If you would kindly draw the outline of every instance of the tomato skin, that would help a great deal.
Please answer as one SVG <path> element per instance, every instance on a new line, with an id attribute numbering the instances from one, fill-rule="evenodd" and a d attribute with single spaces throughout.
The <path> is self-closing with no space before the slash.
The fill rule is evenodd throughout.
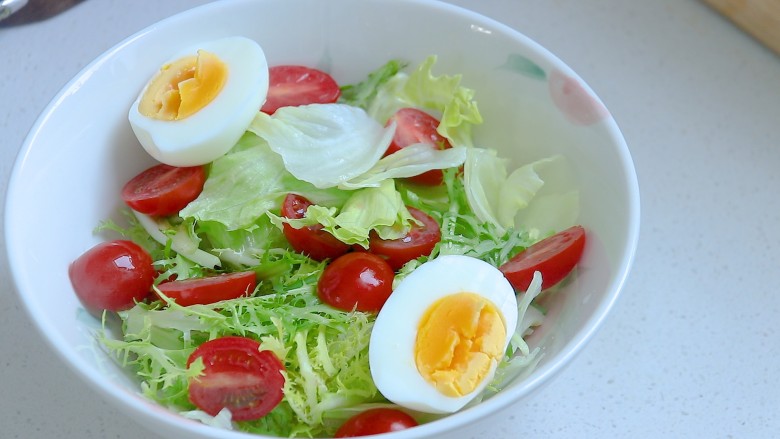
<path id="1" fill-rule="evenodd" d="M 256 286 L 256 274 L 251 271 L 248 272 L 238 272 L 222 274 L 200 278 L 167 281 L 159 284 L 158 288 L 161 292 L 181 306 L 188 306 L 198 304 L 208 304 L 237 298 L 251 294 Z"/>
<path id="2" fill-rule="evenodd" d="M 337 431 L 334 437 L 337 438 L 366 436 L 403 430 L 417 426 L 418 424 L 415 419 L 408 414 L 400 410 L 388 408 L 377 408 L 367 410 L 356 415 L 347 420 Z"/>
<path id="3" fill-rule="evenodd" d="M 364 252 L 352 252 L 339 257 L 330 263 L 323 272 L 317 286 L 318 295 L 322 301 L 336 308 L 347 311 L 357 310 L 367 312 L 378 312 L 392 293 L 392 284 L 395 273 L 388 263 L 379 256 Z"/>
<path id="4" fill-rule="evenodd" d="M 542 275 L 542 289 L 549 288 L 562 280 L 572 271 L 579 261 L 583 253 L 586 240 L 585 229 L 581 226 L 573 226 L 554 235 L 540 241 L 514 256 L 499 268 L 515 289 L 524 291 L 528 289 L 535 271 L 540 271 Z"/>
<path id="5" fill-rule="evenodd" d="M 435 246 L 441 239 L 441 233 L 439 225 L 435 220 L 424 212 L 412 207 L 406 207 L 414 218 L 422 222 L 422 226 L 413 224 L 406 236 L 391 240 L 383 240 L 373 232 L 371 236 L 368 251 L 384 258 L 395 272 L 411 260 L 422 256 L 429 255 Z"/>
<path id="6" fill-rule="evenodd" d="M 283 388 L 285 379 L 281 372 L 285 367 L 273 352 L 260 350 L 260 343 L 250 338 L 234 336 L 227 336 L 208 341 L 197 347 L 188 358 L 187 368 L 200 357 L 203 361 L 204 367 L 203 374 L 189 380 L 189 400 L 198 407 L 213 416 L 217 415 L 224 407 L 230 409 L 234 421 L 243 421 L 259 419 L 275 408 L 283 398 Z"/>
<path id="7" fill-rule="evenodd" d="M 269 87 L 266 101 L 260 110 L 268 114 L 272 114 L 279 108 L 286 106 L 297 106 L 318 103 L 335 103 L 341 95 L 341 91 L 336 81 L 328 74 L 322 71 L 304 66 L 296 65 L 282 65 L 269 68 Z"/>
<path id="8" fill-rule="evenodd" d="M 150 293 L 156 274 L 151 257 L 145 250 L 133 242 L 126 240 L 115 240 L 98 244 L 85 252 L 70 264 L 68 272 L 71 283 L 77 296 L 88 311 L 94 315 L 100 315 L 103 310 L 119 311 L 131 308 L 137 302 L 144 300 Z"/>
<path id="9" fill-rule="evenodd" d="M 322 225 L 315 225 L 296 229 L 288 224 L 283 224 L 283 233 L 290 244 L 297 252 L 305 254 L 314 260 L 321 261 L 328 259 L 334 259 L 346 253 L 351 247 L 347 244 L 342 242 L 326 231 L 322 230 Z M 286 218 L 295 219 L 303 218 L 307 209 L 312 203 L 304 197 L 289 193 L 284 199 L 281 210 L 281 215 Z"/>
<path id="10" fill-rule="evenodd" d="M 204 166 L 188 167 L 175 167 L 164 164 L 158 164 L 142 172 L 126 183 L 121 192 L 122 199 L 131 208 L 141 213 L 154 216 L 167 216 L 176 214 L 200 194 L 206 179 Z"/>
<path id="11" fill-rule="evenodd" d="M 388 121 L 388 126 L 392 121 L 396 122 L 396 130 L 392 141 L 385 153 L 386 156 L 396 152 L 403 148 L 416 143 L 425 143 L 436 149 L 446 149 L 452 147 L 448 140 L 436 131 L 440 121 L 427 113 L 415 108 L 401 108 Z M 443 183 L 443 170 L 431 170 L 406 179 L 412 182 L 423 185 L 435 186 Z"/>

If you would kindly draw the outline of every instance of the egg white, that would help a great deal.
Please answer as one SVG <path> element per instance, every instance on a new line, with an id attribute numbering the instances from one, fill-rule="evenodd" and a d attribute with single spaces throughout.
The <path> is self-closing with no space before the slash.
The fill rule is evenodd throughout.
<path id="1" fill-rule="evenodd" d="M 170 59 L 168 64 L 186 56 L 195 55 L 200 49 L 213 53 L 228 67 L 228 78 L 216 98 L 196 113 L 186 118 L 175 121 L 156 120 L 143 115 L 137 109 L 149 83 L 141 92 L 131 107 L 128 118 L 134 133 L 145 150 L 158 161 L 174 166 L 194 166 L 209 163 L 230 150 L 244 133 L 266 99 L 269 84 L 268 65 L 262 48 L 253 40 L 243 37 L 228 37 L 197 44 L 184 50 Z"/>
<path id="2" fill-rule="evenodd" d="M 503 317 L 507 332 L 504 349 L 508 346 L 517 325 L 518 302 L 514 290 L 499 270 L 484 261 L 466 256 L 448 255 L 439 257 L 420 266 L 399 284 L 382 308 L 378 315 L 371 334 L 369 349 L 369 359 L 371 374 L 378 389 L 388 400 L 407 408 L 429 413 L 451 413 L 460 409 L 482 392 L 495 374 L 496 363 L 490 372 L 474 391 L 461 397 L 445 396 L 419 374 L 415 361 L 415 344 L 419 323 L 428 308 L 441 298 L 451 294 L 466 292 L 478 294 L 492 302 Z"/>

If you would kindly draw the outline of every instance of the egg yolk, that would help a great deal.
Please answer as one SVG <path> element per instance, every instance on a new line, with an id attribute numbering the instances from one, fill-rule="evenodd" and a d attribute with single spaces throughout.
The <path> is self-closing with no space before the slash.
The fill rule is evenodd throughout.
<path id="1" fill-rule="evenodd" d="M 492 367 L 504 354 L 504 346 L 507 332 L 503 319 L 495 305 L 483 297 L 473 293 L 463 292 L 444 297 L 433 304 L 425 313 L 419 324 L 415 347 L 415 359 L 417 368 L 425 380 L 432 384 L 440 393 L 453 397 L 459 397 L 473 392 L 489 373 Z"/>
<path id="2" fill-rule="evenodd" d="M 184 119 L 196 113 L 216 98 L 227 80 L 228 68 L 216 55 L 200 49 L 197 55 L 188 56 L 161 67 L 160 71 L 151 81 L 139 103 L 139 112 L 143 115 L 153 119 L 170 121 Z"/>

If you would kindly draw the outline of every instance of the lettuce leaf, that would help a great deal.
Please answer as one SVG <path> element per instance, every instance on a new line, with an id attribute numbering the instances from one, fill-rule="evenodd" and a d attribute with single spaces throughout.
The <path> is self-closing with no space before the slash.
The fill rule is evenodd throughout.
<path id="1" fill-rule="evenodd" d="M 299 219 L 290 219 L 269 215 L 276 224 L 286 223 L 298 228 L 319 224 L 328 232 L 344 243 L 355 244 L 368 248 L 370 232 L 375 231 L 381 239 L 396 239 L 405 235 L 408 231 L 410 222 L 416 221 L 405 206 L 400 194 L 396 191 L 394 181 L 388 178 L 382 181 L 378 187 L 370 187 L 355 191 L 340 210 L 317 205 L 309 206 L 304 217 Z"/>
<path id="2" fill-rule="evenodd" d="M 464 163 L 466 156 L 466 148 L 462 147 L 451 148 L 442 150 L 431 148 L 430 145 L 420 143 L 407 146 L 394 153 L 383 158 L 373 167 L 366 172 L 339 185 L 340 188 L 349 189 L 377 186 L 385 180 L 392 178 L 403 178 L 418 175 L 433 169 L 445 169 L 459 166 Z"/>
<path id="3" fill-rule="evenodd" d="M 461 75 L 446 75 L 436 76 L 432 73 L 432 69 L 437 60 L 437 56 L 428 56 L 411 74 L 400 73 L 382 85 L 367 110 L 369 114 L 381 123 L 385 122 L 399 109 L 405 107 L 416 107 L 437 113 L 440 118 L 440 123 L 437 132 L 448 139 L 453 146 L 472 146 L 471 126 L 483 123 L 474 96 L 474 91 L 460 85 L 462 79 Z"/>
<path id="4" fill-rule="evenodd" d="M 282 107 L 271 116 L 259 111 L 248 130 L 266 140 L 273 151 L 280 155 L 285 167 L 292 175 L 321 189 L 335 187 L 342 183 L 367 171 L 376 164 L 385 152 L 393 137 L 395 124 L 385 128 L 359 108 L 343 104 L 313 104 L 295 107 Z"/>
<path id="5" fill-rule="evenodd" d="M 350 84 L 341 87 L 341 94 L 338 102 L 362 108 L 366 110 L 375 97 L 379 88 L 392 78 L 408 64 L 398 60 L 390 60 L 384 65 L 372 72 L 368 74 L 366 79 L 356 84 Z"/>
<path id="6" fill-rule="evenodd" d="M 242 228 L 254 228 L 256 221 L 268 211 L 278 211 L 285 196 L 289 193 L 299 194 L 318 204 L 333 206 L 340 206 L 349 195 L 336 189 L 323 190 L 297 179 L 285 169 L 281 157 L 270 149 L 265 141 L 252 133 L 247 133 L 238 148 L 213 162 L 202 193 L 179 213 L 183 218 L 191 217 L 199 221 L 213 221 L 223 224 L 227 230 L 236 230 Z"/>
<path id="7" fill-rule="evenodd" d="M 472 210 L 466 195 L 466 187 L 463 175 L 456 169 L 444 170 L 444 186 L 432 189 L 413 185 L 399 185 L 399 191 L 406 204 L 424 211 L 433 217 L 440 225 L 441 239 L 429 256 L 425 256 L 409 262 L 395 275 L 394 284 L 398 283 L 421 263 L 439 256 L 454 254 L 471 256 L 485 261 L 498 268 L 513 256 L 539 240 L 540 236 L 537 231 L 524 228 L 512 229 L 502 229 L 490 222 L 483 221 Z"/>
<path id="8" fill-rule="evenodd" d="M 520 167 L 507 176 L 507 160 L 498 157 L 494 149 L 470 148 L 464 168 L 466 194 L 469 204 L 478 218 L 494 225 L 500 230 L 517 229 L 521 225 L 532 229 L 537 228 L 544 231 L 561 230 L 575 223 L 579 210 L 577 193 L 569 179 L 564 157 L 558 155 L 538 160 Z M 543 197 L 537 195 L 547 183 L 551 181 L 554 188 Z"/>

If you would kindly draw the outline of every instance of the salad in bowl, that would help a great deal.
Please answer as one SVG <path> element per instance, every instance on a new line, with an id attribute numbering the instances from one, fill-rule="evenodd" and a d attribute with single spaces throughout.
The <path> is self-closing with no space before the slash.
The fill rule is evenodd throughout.
<path id="1" fill-rule="evenodd" d="M 624 232 L 608 229 L 617 217 L 634 218 L 631 177 L 595 171 L 617 160 L 625 169 L 626 150 L 607 110 L 572 72 L 535 44 L 485 18 L 498 31 L 491 41 L 504 50 L 488 62 L 476 55 L 466 62 L 446 45 L 434 44 L 364 57 L 337 44 L 340 38 L 357 30 L 330 30 L 321 53 L 281 52 L 272 29 L 250 27 L 248 10 L 284 16 L 292 11 L 280 2 L 235 1 L 196 9 L 129 39 L 90 68 L 116 75 L 105 63 L 154 48 L 157 55 L 121 76 L 137 86 L 114 98 L 107 128 L 89 138 L 90 162 L 104 168 L 87 179 L 113 177 L 94 199 L 84 199 L 78 226 L 61 272 L 71 296 L 61 299 L 77 312 L 75 362 L 100 370 L 99 388 L 122 387 L 117 399 L 176 431 L 186 430 L 204 435 L 243 434 L 283 437 L 349 437 L 402 431 L 411 436 L 437 434 L 501 408 L 557 370 L 593 331 L 614 300 L 633 253 L 634 224 L 628 221 Z M 439 17 L 441 27 L 472 20 L 474 15 L 433 2 L 375 3 L 396 14 L 405 8 Z M 238 20 L 232 30 L 177 32 L 205 21 L 215 12 Z M 605 182 L 629 182 L 612 200 L 593 202 Z M 596 157 L 582 147 L 595 141 L 615 143 Z M 8 241 L 10 245 L 36 246 L 25 233 Z M 465 33 L 463 51 L 484 43 Z M 22 162 L 16 178 L 22 179 L 34 160 Z M 362 7 L 346 0 L 333 7 Z M 20 286 L 32 282 L 21 273 Z"/>

